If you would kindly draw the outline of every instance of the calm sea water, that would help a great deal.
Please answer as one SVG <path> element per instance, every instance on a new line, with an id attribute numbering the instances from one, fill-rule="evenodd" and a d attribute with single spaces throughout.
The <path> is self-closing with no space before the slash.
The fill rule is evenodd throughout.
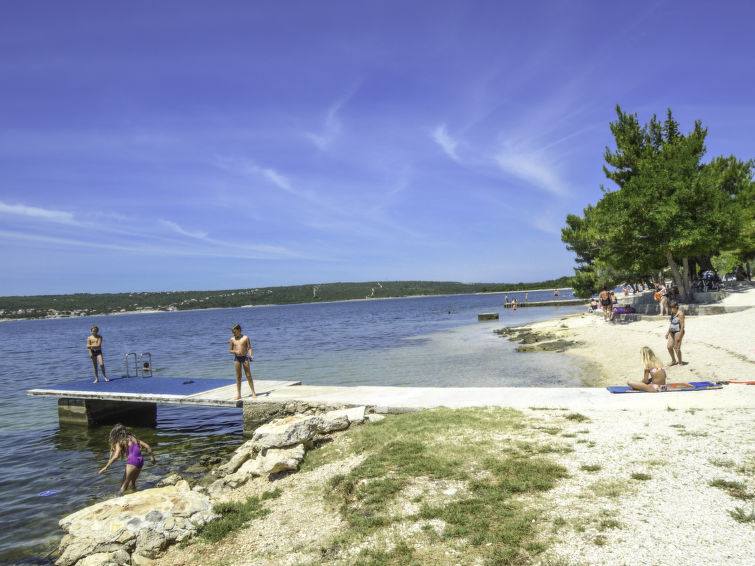
<path id="1" fill-rule="evenodd" d="M 102 476 L 96 474 L 108 457 L 107 434 L 110 427 L 90 428 L 57 425 L 57 399 L 26 396 L 25 390 L 75 380 L 93 374 L 85 343 L 91 325 L 99 325 L 108 375 L 123 375 L 126 352 L 151 352 L 156 376 L 177 377 L 234 378 L 232 358 L 227 352 L 231 326 L 238 322 L 251 338 L 255 356 L 252 369 L 255 379 L 298 380 L 305 384 L 431 386 L 578 386 L 585 366 L 558 353 L 515 354 L 514 345 L 494 334 L 492 329 L 546 319 L 580 310 L 580 306 L 503 309 L 504 294 L 448 296 L 165 313 L 6 322 L 0 324 L 0 382 L 4 394 L 0 399 L 0 450 L 3 472 L 0 476 L 0 563 L 45 563 L 42 558 L 56 547 L 62 533 L 56 524 L 64 515 L 117 494 L 123 464 Z M 139 479 L 141 488 L 151 486 L 170 472 L 199 473 L 197 465 L 203 456 L 230 453 L 242 441 L 241 410 L 159 405 L 156 429 L 135 429 L 135 434 L 153 446 L 158 457 L 156 466 L 146 465 Z M 475 319 L 480 312 L 500 312 L 500 321 L 478 323 Z M 552 300 L 552 292 L 529 292 L 529 301 Z M 523 301 L 523 293 L 509 293 L 509 297 Z"/>

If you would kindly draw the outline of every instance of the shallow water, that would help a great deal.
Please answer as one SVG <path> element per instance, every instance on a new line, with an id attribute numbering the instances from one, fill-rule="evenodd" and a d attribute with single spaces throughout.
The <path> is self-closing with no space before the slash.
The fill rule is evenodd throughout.
<path id="1" fill-rule="evenodd" d="M 493 333 L 493 329 L 527 323 L 577 311 L 583 307 L 552 307 L 503 309 L 504 294 L 431 297 L 82 318 L 7 322 L 0 324 L 0 379 L 4 394 L 0 400 L 0 449 L 5 473 L 0 478 L 0 503 L 5 511 L 0 521 L 0 563 L 39 559 L 54 549 L 62 533 L 56 525 L 60 517 L 117 493 L 123 465 L 117 462 L 105 476 L 96 474 L 108 458 L 107 435 L 109 428 L 58 427 L 56 399 L 26 396 L 25 390 L 81 379 L 93 372 L 84 344 L 91 325 L 97 324 L 103 337 L 104 358 L 109 375 L 122 375 L 126 352 L 151 352 L 155 376 L 234 378 L 232 358 L 227 352 L 231 326 L 238 321 L 251 339 L 255 356 L 252 369 L 255 379 L 298 380 L 305 384 L 425 386 L 579 386 L 585 365 L 561 354 L 542 352 L 517 355 L 513 344 Z M 156 448 L 157 465 L 146 465 L 138 482 L 147 488 L 172 471 L 191 472 L 201 457 L 230 452 L 242 441 L 241 410 L 159 405 L 156 429 L 135 429 L 135 434 Z M 477 323 L 478 312 L 500 312 L 501 320 Z M 552 300 L 552 291 L 529 292 L 530 301 Z M 509 297 L 523 301 L 523 293 L 509 293 Z"/>

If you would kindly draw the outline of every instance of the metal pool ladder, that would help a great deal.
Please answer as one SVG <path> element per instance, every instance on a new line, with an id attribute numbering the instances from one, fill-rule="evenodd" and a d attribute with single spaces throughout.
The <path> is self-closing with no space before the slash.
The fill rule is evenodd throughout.
<path id="1" fill-rule="evenodd" d="M 135 352 L 125 354 L 126 377 L 137 377 L 141 374 L 142 377 L 153 377 L 152 366 L 151 353 L 147 352 L 141 353 L 138 357 Z M 133 366 L 134 376 L 131 375 L 131 370 L 132 360 L 133 362 Z"/>

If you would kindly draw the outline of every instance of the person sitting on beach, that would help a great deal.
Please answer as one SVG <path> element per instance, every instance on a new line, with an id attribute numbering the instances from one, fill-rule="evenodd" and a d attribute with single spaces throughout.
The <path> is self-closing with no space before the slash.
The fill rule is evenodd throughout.
<path id="1" fill-rule="evenodd" d="M 110 459 L 104 467 L 99 470 L 98 474 L 103 474 L 115 460 L 121 457 L 127 457 L 126 466 L 120 491 L 122 495 L 128 489 L 136 490 L 136 486 L 135 482 L 139 475 L 143 466 L 143 459 L 141 447 L 148 451 L 151 459 L 151 463 L 155 465 L 155 458 L 151 448 L 148 444 L 138 439 L 123 425 L 119 423 L 112 428 L 109 435 L 110 453 Z"/>
<path id="2" fill-rule="evenodd" d="M 597 310 L 598 304 L 597 300 L 594 298 L 592 298 L 587 311 L 591 313 Z"/>
<path id="3" fill-rule="evenodd" d="M 632 381 L 628 381 L 627 385 L 633 389 L 642 391 L 655 392 L 664 391 L 666 388 L 666 373 L 661 361 L 649 347 L 642 347 L 641 351 L 644 367 L 644 373 L 642 382 Z"/>
<path id="4" fill-rule="evenodd" d="M 106 376 L 104 363 L 101 346 L 102 346 L 102 337 L 98 333 L 99 329 L 98 326 L 91 326 L 91 336 L 87 337 L 86 346 L 93 364 L 94 374 L 95 378 L 93 383 L 97 383 L 99 381 L 98 372 L 98 363 L 101 369 L 104 381 L 110 381 Z"/>
<path id="5" fill-rule="evenodd" d="M 683 365 L 681 350 L 681 344 L 685 328 L 685 317 L 684 312 L 679 309 L 679 305 L 677 301 L 672 301 L 670 304 L 671 315 L 669 328 L 666 334 L 667 344 L 667 348 L 671 358 L 670 366 L 677 365 Z"/>
<path id="6" fill-rule="evenodd" d="M 237 324 L 232 327 L 233 336 L 230 340 L 229 352 L 235 356 L 234 361 L 237 385 L 237 395 L 236 400 L 241 399 L 241 369 L 243 368 L 251 389 L 252 397 L 257 398 L 255 391 L 250 368 L 250 363 L 253 359 L 253 354 L 250 342 L 248 336 L 242 335 L 241 326 Z"/>

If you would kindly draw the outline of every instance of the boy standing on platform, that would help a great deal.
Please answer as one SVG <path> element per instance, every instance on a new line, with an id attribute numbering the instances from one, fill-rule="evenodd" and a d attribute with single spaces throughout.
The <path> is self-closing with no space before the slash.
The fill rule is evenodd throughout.
<path id="1" fill-rule="evenodd" d="M 229 352 L 235 356 L 234 361 L 238 393 L 236 399 L 237 400 L 241 398 L 241 369 L 243 368 L 252 392 L 252 397 L 256 398 L 250 367 L 250 363 L 253 359 L 253 354 L 250 342 L 248 336 L 242 335 L 241 326 L 237 324 L 232 327 L 233 336 L 230 340 Z"/>

